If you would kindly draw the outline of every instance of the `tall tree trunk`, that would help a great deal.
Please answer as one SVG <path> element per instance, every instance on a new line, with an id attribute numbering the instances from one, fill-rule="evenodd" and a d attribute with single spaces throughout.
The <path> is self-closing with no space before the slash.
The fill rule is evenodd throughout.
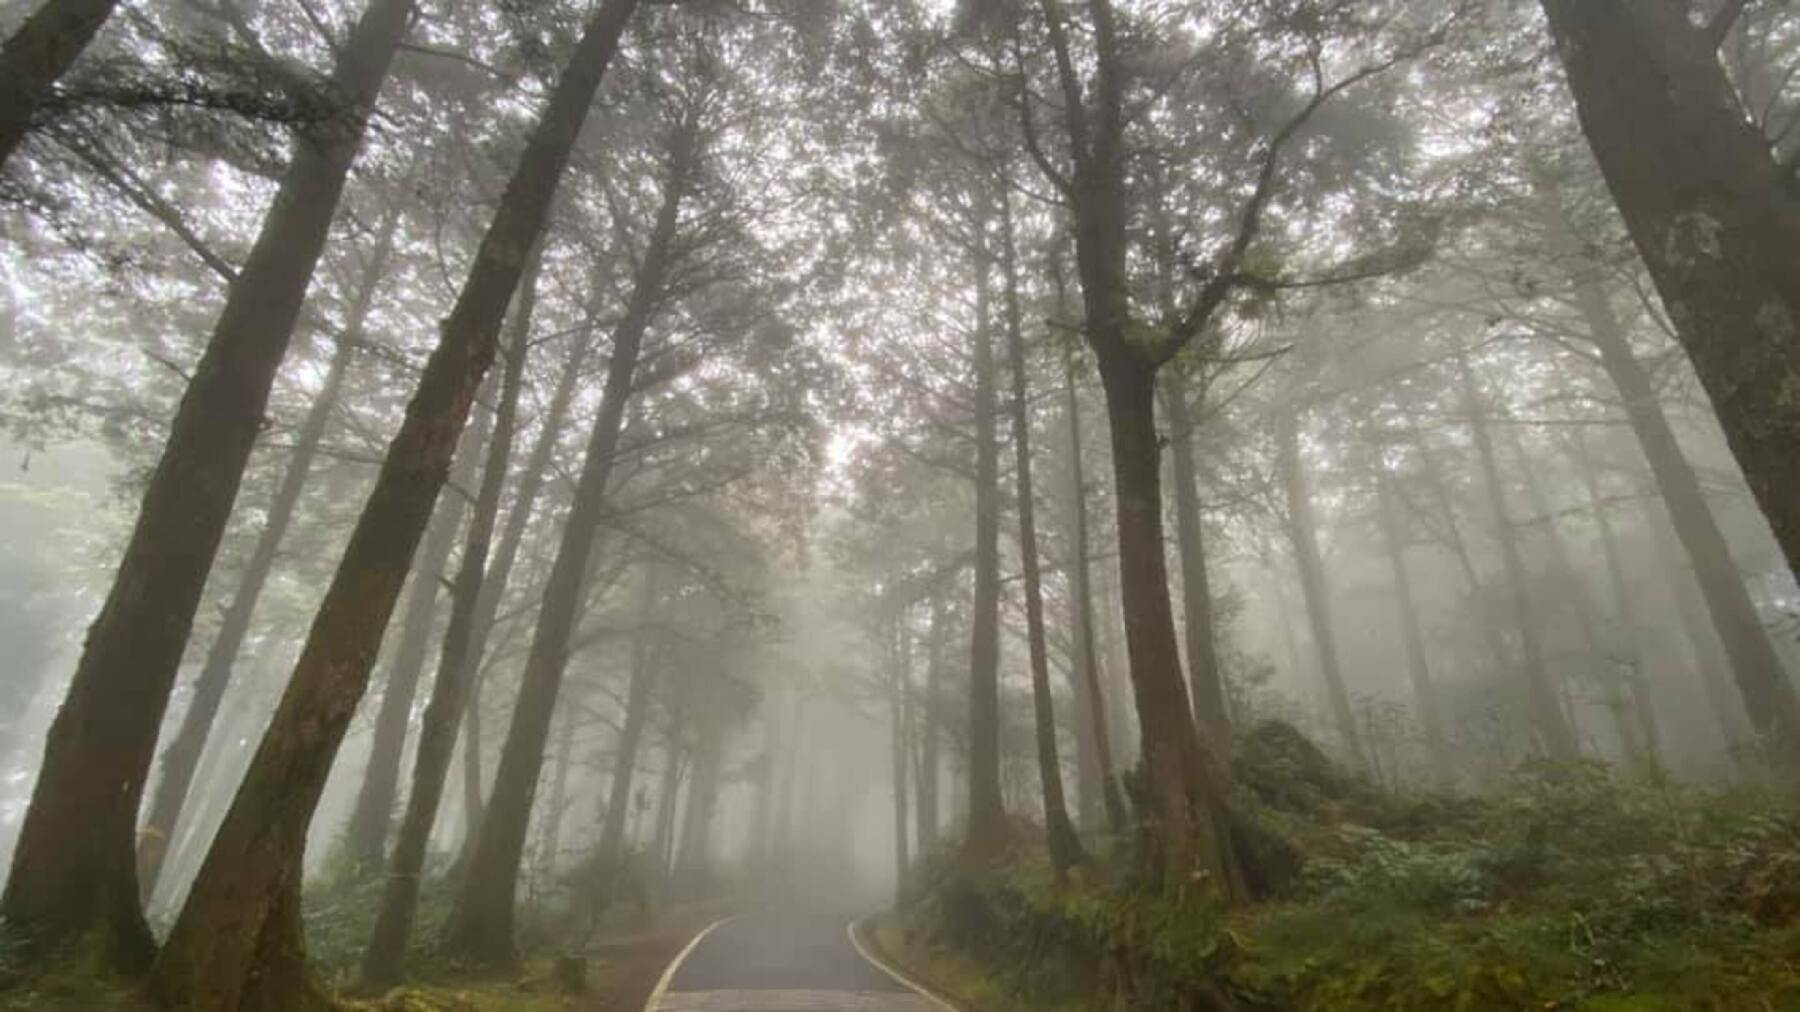
<path id="1" fill-rule="evenodd" d="M 150 990 L 166 1005 L 200 1010 L 307 1006 L 288 963 L 301 954 L 297 912 L 307 826 L 342 737 L 364 691 L 377 650 L 486 369 L 493 358 L 502 319 L 534 246 L 543 231 L 558 182 L 636 0 L 607 0 L 590 21 L 527 144 L 440 337 L 314 622 L 282 701 L 154 968 Z"/>
<path id="2" fill-rule="evenodd" d="M 547 878 L 554 879 L 561 848 L 562 815 L 567 803 L 568 776 L 572 755 L 578 706 L 565 703 L 562 723 L 557 736 L 555 757 L 551 777 L 551 792 L 545 812 L 544 823 L 535 860 L 536 868 Z"/>
<path id="3" fill-rule="evenodd" d="M 106 960 L 136 970 L 147 965 L 154 947 L 140 909 L 135 857 L 136 819 L 156 740 L 196 610 L 266 409 L 267 401 L 375 98 L 410 18 L 411 0 L 373 0 L 338 57 L 331 83 L 344 104 L 342 114 L 300 132 L 279 189 L 185 392 L 107 599 L 91 628 L 64 702 L 48 733 L 43 763 L 21 828 L 0 914 L 36 946 L 52 946 L 97 928 Z"/>
<path id="4" fill-rule="evenodd" d="M 896 902 L 903 898 L 911 861 L 908 836 L 907 775 L 908 730 L 906 716 L 907 698 L 910 694 L 910 649 L 907 611 L 903 609 L 892 621 L 888 647 L 889 659 L 889 703 L 891 723 L 891 782 L 893 794 Z"/>
<path id="5" fill-rule="evenodd" d="M 1663 769 L 1659 728 L 1649 687 L 1643 675 L 1643 659 L 1638 649 L 1639 627 L 1620 548 L 1607 503 L 1603 497 L 1596 466 L 1582 432 L 1577 429 L 1571 437 L 1570 449 L 1599 532 L 1603 559 L 1606 565 L 1618 627 L 1628 647 L 1625 680 L 1648 774 L 1658 777 Z"/>
<path id="6" fill-rule="evenodd" d="M 266 645 L 255 653 L 249 669 L 249 684 L 228 695 L 229 705 L 225 706 L 192 777 L 191 804 L 186 806 L 166 855 L 155 896 L 145 898 L 154 922 L 175 915 L 175 906 L 189 885 L 245 767 L 256 735 L 269 716 L 256 698 L 260 689 L 287 675 L 291 662 L 279 650 Z M 265 638 L 265 645 L 285 638 L 273 630 Z"/>
<path id="7" fill-rule="evenodd" d="M 1282 411 L 1275 422 L 1278 464 L 1285 492 L 1288 531 L 1322 676 L 1338 732 L 1351 759 L 1365 775 L 1371 772 L 1369 756 L 1361 740 L 1341 666 L 1329 590 L 1317 538 L 1317 523 L 1312 504 L 1310 482 L 1299 444 L 1299 407 Z"/>
<path id="8" fill-rule="evenodd" d="M 994 857 L 1005 845 L 1008 831 L 1001 786 L 999 728 L 999 502 L 996 421 L 996 367 L 992 348 L 990 260 L 985 248 L 975 254 L 976 318 L 973 336 L 975 380 L 974 409 L 976 453 L 974 593 L 971 620 L 969 787 L 969 819 L 965 847 L 978 858 Z"/>
<path id="9" fill-rule="evenodd" d="M 1183 681 L 1169 595 L 1163 540 L 1159 442 L 1154 421 L 1155 371 L 1129 354 L 1121 333 L 1102 346 L 1116 349 L 1099 357 L 1111 424 L 1119 549 L 1119 579 L 1130 668 L 1148 790 L 1155 815 L 1157 858 L 1167 890 L 1183 889 L 1198 876 L 1208 880 L 1203 887 L 1229 897 L 1245 897 L 1249 891 L 1231 842 L 1223 761 L 1198 736 Z M 1107 325 L 1090 306 L 1088 329 Z"/>
<path id="10" fill-rule="evenodd" d="M 1680 618 L 1694 677 L 1699 681 L 1728 757 L 1740 768 L 1747 764 L 1746 747 L 1754 733 L 1741 706 L 1741 695 L 1734 694 L 1726 672 L 1732 666 L 1703 600 L 1703 592 L 1693 571 L 1678 561 L 1679 542 L 1665 500 L 1655 500 L 1644 503 L 1645 522 L 1652 532 L 1651 544 Z"/>
<path id="11" fill-rule="evenodd" d="M 1783 764 L 1800 762 L 1800 699 L 1796 696 L 1695 475 L 1664 412 L 1649 375 L 1632 350 L 1630 340 L 1603 289 L 1590 276 L 1577 289 L 1577 303 L 1608 376 L 1621 396 L 1630 424 L 1652 472 L 1682 546 L 1758 737 Z"/>
<path id="12" fill-rule="evenodd" d="M 662 302 L 675 241 L 680 207 L 694 171 L 695 124 L 689 119 L 678 126 L 670 139 L 668 169 L 662 200 L 624 315 L 614 333 L 612 357 L 571 509 L 543 596 L 537 623 L 485 817 L 441 943 L 444 952 L 491 965 L 513 965 L 517 957 L 514 942 L 514 897 L 527 826 L 544 757 L 546 739 L 581 606 L 593 546 L 606 510 L 606 491 L 644 338 Z"/>
<path id="13" fill-rule="evenodd" d="M 782 757 L 782 770 L 778 776 L 776 806 L 774 816 L 774 850 L 784 861 L 791 860 L 793 843 L 791 835 L 798 786 L 799 770 L 798 759 L 808 745 L 808 725 L 806 721 L 806 699 L 796 694 L 792 705 L 787 746 Z"/>
<path id="14" fill-rule="evenodd" d="M 374 724 L 371 749 L 347 827 L 344 841 L 353 874 L 359 878 L 371 876 L 383 869 L 388 835 L 392 825 L 405 746 L 419 681 L 424 669 L 435 624 L 438 592 L 460 527 L 466 503 L 465 491 L 472 483 L 477 457 L 485 444 L 484 423 L 480 419 L 465 433 L 454 462 L 450 496 L 441 495 L 411 578 L 401 624 L 401 638 L 392 659 Z"/>
<path id="15" fill-rule="evenodd" d="M 756 795 L 748 866 L 761 874 L 767 875 L 774 870 L 773 853 L 773 819 L 778 791 L 776 759 L 785 730 L 780 722 L 781 706 L 775 691 L 765 694 L 758 708 L 763 732 L 760 763 L 756 775 Z"/>
<path id="16" fill-rule="evenodd" d="M 34 117 L 58 79 L 69 68 L 116 9 L 118 0 L 45 0 L 0 47 L 0 165 L 4 165 L 32 127 Z"/>
<path id="17" fill-rule="evenodd" d="M 1600 636 L 1601 621 L 1587 581 L 1574 565 L 1559 522 L 1560 513 L 1551 500 L 1522 439 L 1520 425 L 1508 423 L 1505 428 L 1532 514 L 1543 527 L 1546 561 L 1556 585 L 1567 595 L 1566 603 L 1574 605 L 1571 620 L 1585 650 L 1588 670 L 1599 685 L 1603 704 L 1614 725 L 1625 763 L 1640 768 L 1645 764 L 1644 747 L 1622 685 L 1612 669 L 1612 656 Z M 1579 732 L 1571 689 L 1573 679 L 1564 678 L 1565 706 L 1570 724 Z"/>
<path id="18" fill-rule="evenodd" d="M 671 715 L 664 743 L 664 764 L 660 779 L 655 832 L 651 853 L 658 877 L 666 877 L 671 869 L 670 861 L 673 844 L 676 806 L 683 776 L 684 750 L 681 740 L 681 714 L 678 710 Z"/>
<path id="19" fill-rule="evenodd" d="M 1463 396 L 1492 513 L 1495 537 L 1500 547 L 1510 598 L 1519 635 L 1530 710 L 1538 742 L 1553 759 L 1571 760 L 1579 757 L 1579 749 L 1574 732 L 1565 716 L 1543 655 L 1538 623 L 1528 595 L 1525 569 L 1518 543 L 1517 532 L 1508 510 L 1487 419 L 1487 409 L 1476 384 L 1472 368 L 1465 357 L 1459 364 Z"/>
<path id="20" fill-rule="evenodd" d="M 711 825 L 717 798 L 722 746 L 715 738 L 718 729 L 709 721 L 701 726 L 707 733 L 698 734 L 691 778 L 683 812 L 678 852 L 671 864 L 674 878 L 682 894 L 691 897 L 703 896 L 709 871 Z"/>
<path id="21" fill-rule="evenodd" d="M 1062 777 L 1053 699 L 1050 684 L 1033 489 L 1027 371 L 1016 250 L 1010 194 L 1001 194 L 1001 262 L 1004 285 L 1006 331 L 1011 380 L 1010 412 L 1015 454 L 1015 481 L 1026 616 L 1029 663 L 1032 681 L 1037 759 L 1042 788 L 1047 845 L 1056 876 L 1087 859 L 1069 816 Z"/>
<path id="22" fill-rule="evenodd" d="M 939 834 L 940 735 L 938 727 L 944 663 L 943 653 L 948 622 L 946 602 L 947 589 L 941 581 L 932 591 L 927 646 L 927 664 L 924 697 L 919 707 L 920 767 L 917 779 L 917 838 L 922 853 L 934 844 Z"/>
<path id="23" fill-rule="evenodd" d="M 520 282 L 494 418 L 494 426 L 458 570 L 451 588 L 451 611 L 429 700 L 424 711 L 407 804 L 389 861 L 381 904 L 360 967 L 361 984 L 369 990 L 381 990 L 398 982 L 403 958 L 410 942 L 429 839 L 448 776 L 460 712 L 471 705 L 467 698 L 475 668 L 469 661 L 476 605 L 488 582 L 485 566 L 510 463 L 530 338 L 542 252 L 541 242 Z M 478 751 L 479 737 L 471 734 L 465 746 Z M 480 797 L 477 778 L 476 804 Z"/>
<path id="24" fill-rule="evenodd" d="M 482 768 L 482 750 L 484 739 L 481 706 L 481 666 L 471 661 L 469 675 L 468 698 L 465 702 L 462 717 L 461 740 L 462 749 L 461 780 L 463 799 L 463 818 L 462 838 L 452 869 L 452 881 L 459 880 L 470 859 L 484 813 L 484 780 Z"/>
<path id="25" fill-rule="evenodd" d="M 1377 485 L 1379 522 L 1394 584 L 1409 674 L 1435 780 L 1441 786 L 1453 785 L 1457 766 L 1443 728 L 1442 711 L 1430 670 L 1410 573 L 1406 564 L 1404 529 L 1387 466 L 1378 457 L 1373 463 Z"/>
<path id="26" fill-rule="evenodd" d="M 1793 393 L 1800 376 L 1800 190 L 1794 187 L 1794 166 L 1777 164 L 1767 139 L 1746 114 L 1715 52 L 1729 25 L 1693 25 L 1688 4 L 1629 0 L 1543 0 L 1584 131 L 1624 220 L 1717 414 L 1728 441 L 1792 568 L 1800 573 L 1800 401 Z M 1800 760 L 1800 727 L 1792 692 L 1760 684 L 1750 709 L 1784 766 Z M 1730 17 L 1743 5 L 1724 4 Z"/>
<path id="27" fill-rule="evenodd" d="M 291 457 L 269 505 L 268 514 L 194 686 L 193 697 L 175 736 L 162 752 L 158 778 L 146 821 L 138 837 L 139 884 L 145 899 L 153 895 L 200 760 L 251 624 L 255 607 L 273 569 L 279 547 L 290 525 L 314 460 L 339 399 L 363 319 L 373 295 L 380 270 L 371 270 L 353 307 L 346 331 L 338 340 L 323 383 L 299 431 Z"/>
<path id="28" fill-rule="evenodd" d="M 1094 612 L 1082 426 L 1078 391 L 1075 382 L 1073 349 L 1064 357 L 1065 403 L 1070 429 L 1071 527 L 1070 590 L 1072 601 L 1075 652 L 1071 662 L 1077 673 L 1077 692 L 1083 695 L 1098 777 L 1099 798 L 1110 831 L 1117 836 L 1126 832 L 1127 814 L 1114 766 L 1113 751 L 1097 647 L 1098 638 Z"/>
<path id="29" fill-rule="evenodd" d="M 560 433 L 571 409 L 585 363 L 592 349 L 594 329 L 589 325 L 576 334 L 540 424 L 538 434 L 523 464 L 512 504 L 494 552 L 492 567 L 483 579 L 476 603 L 463 663 L 467 666 L 467 701 L 463 708 L 463 789 L 466 828 L 455 867 L 467 867 L 483 816 L 480 691 L 488 640 L 492 633 L 521 546 L 549 471 Z"/>
<path id="30" fill-rule="evenodd" d="M 1229 741 L 1230 727 L 1229 705 L 1216 644 L 1204 528 L 1200 516 L 1197 472 L 1194 460 L 1194 426 L 1186 377 L 1179 363 L 1165 369 L 1163 383 L 1169 418 L 1174 500 L 1183 584 L 1184 626 L 1190 690 L 1199 728 L 1224 748 Z"/>
<path id="31" fill-rule="evenodd" d="M 661 598 L 661 564 L 651 562 L 646 564 L 640 596 L 635 634 L 631 650 L 625 717 L 614 759 L 598 853 L 601 871 L 610 877 L 619 874 L 632 787 L 644 730 L 649 720 L 657 662 L 651 641 L 655 610 Z"/>

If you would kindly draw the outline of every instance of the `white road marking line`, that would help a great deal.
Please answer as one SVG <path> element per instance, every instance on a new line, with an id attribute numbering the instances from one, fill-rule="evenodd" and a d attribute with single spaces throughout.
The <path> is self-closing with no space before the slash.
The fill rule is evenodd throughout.
<path id="1" fill-rule="evenodd" d="M 898 983 L 922 996 L 931 1003 L 932 1007 L 950 1012 L 960 1012 L 957 1007 L 929 988 L 910 978 L 874 955 L 859 939 L 857 927 L 865 921 L 852 921 L 846 929 L 851 945 L 862 958 Z"/>
<path id="2" fill-rule="evenodd" d="M 937 1007 L 925 996 L 908 993 L 802 989 L 798 990 L 749 990 L 679 991 L 666 994 L 658 1006 L 658 1012 L 933 1012 Z"/>
<path id="3" fill-rule="evenodd" d="M 701 931 L 679 952 L 668 966 L 647 1001 L 644 1012 L 657 1012 L 662 1006 L 661 1001 L 677 971 L 683 962 L 701 942 L 713 931 L 737 916 L 733 915 L 718 919 Z"/>

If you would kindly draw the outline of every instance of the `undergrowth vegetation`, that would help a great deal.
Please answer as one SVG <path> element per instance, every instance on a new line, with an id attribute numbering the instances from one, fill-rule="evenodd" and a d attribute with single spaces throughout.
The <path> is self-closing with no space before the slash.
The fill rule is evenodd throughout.
<path id="1" fill-rule="evenodd" d="M 898 922 L 904 948 L 915 955 L 954 950 L 980 958 L 991 977 L 988 989 L 1022 1008 L 1392 1008 L 1723 1009 L 1800 1007 L 1800 822 L 1793 807 L 1762 794 L 1726 793 L 1620 778 L 1599 764 L 1528 764 L 1498 788 L 1477 798 L 1384 796 L 1335 769 L 1292 728 L 1268 723 L 1247 734 L 1238 751 L 1235 809 L 1259 860 L 1271 895 L 1235 911 L 1140 889 L 1119 869 L 1132 863 L 1122 852 L 1056 887 L 1047 864 L 1023 853 L 996 867 L 976 871 L 940 854 L 920 870 Z"/>

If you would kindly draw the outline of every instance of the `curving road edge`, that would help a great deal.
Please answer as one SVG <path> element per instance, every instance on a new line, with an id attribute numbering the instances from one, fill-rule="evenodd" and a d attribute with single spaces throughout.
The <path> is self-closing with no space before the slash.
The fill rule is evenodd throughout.
<path id="1" fill-rule="evenodd" d="M 870 918 L 866 917 L 848 924 L 847 931 L 850 943 L 859 956 L 899 984 L 914 991 L 947 1012 L 961 1012 L 958 1008 L 935 991 L 903 973 L 878 956 L 864 944 L 859 936 L 859 928 Z"/>

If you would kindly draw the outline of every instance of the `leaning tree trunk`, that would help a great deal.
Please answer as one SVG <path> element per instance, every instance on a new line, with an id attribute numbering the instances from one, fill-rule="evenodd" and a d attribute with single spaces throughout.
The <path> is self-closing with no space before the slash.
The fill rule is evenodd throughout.
<path id="1" fill-rule="evenodd" d="M 490 572 L 485 574 L 470 623 L 469 643 L 464 649 L 468 686 L 462 713 L 464 743 L 462 773 L 466 825 L 455 868 L 467 867 L 483 816 L 481 749 L 482 734 L 480 696 L 484 659 L 512 571 L 546 479 L 563 425 L 572 407 L 582 373 L 593 344 L 594 327 L 590 325 L 577 332 L 540 423 L 537 437 L 523 465 L 507 519 L 496 547 Z"/>
<path id="2" fill-rule="evenodd" d="M 171 841 L 175 836 L 194 776 L 228 687 L 261 594 L 273 569 L 279 547 L 290 525 L 325 432 L 336 408 L 357 340 L 355 336 L 373 296 L 378 270 L 371 271 L 354 305 L 344 334 L 338 339 L 326 376 L 300 429 L 287 467 L 269 504 L 267 517 L 194 685 L 193 695 L 177 733 L 161 754 L 160 772 L 145 823 L 140 831 L 137 856 L 140 889 L 145 900 L 154 894 Z"/>
<path id="3" fill-rule="evenodd" d="M 1188 399 L 1187 381 L 1180 364 L 1173 364 L 1164 373 L 1164 392 L 1168 407 L 1178 547 L 1183 581 L 1184 626 L 1191 697 L 1200 729 L 1224 747 L 1230 736 L 1229 705 L 1216 643 L 1204 531 L 1199 510 L 1198 480 L 1194 458 L 1194 422 Z"/>
<path id="4" fill-rule="evenodd" d="M 297 917 L 306 831 L 333 759 L 366 685 L 374 658 L 486 369 L 493 358 L 503 315 L 547 220 L 556 187 L 636 0 L 607 0 L 590 21 L 527 144 L 440 337 L 311 628 L 292 678 L 153 971 L 149 989 L 164 1005 L 197 1010 L 312 1007 L 315 993 L 307 978 Z"/>
<path id="5" fill-rule="evenodd" d="M 1083 694 L 1098 783 L 1098 791 L 1108 827 L 1115 836 L 1126 831 L 1127 812 L 1115 771 L 1105 692 L 1102 685 L 1093 601 L 1083 439 L 1079 398 L 1074 375 L 1074 354 L 1072 350 L 1065 357 L 1064 379 L 1066 410 L 1070 430 L 1071 529 L 1070 588 L 1074 635 L 1073 665 L 1077 673 L 1076 692 Z"/>
<path id="6" fill-rule="evenodd" d="M 1643 504 L 1644 521 L 1651 531 L 1651 543 L 1660 569 L 1679 616 L 1694 675 L 1702 688 L 1727 755 L 1740 769 L 1747 764 L 1746 746 L 1754 734 L 1746 716 L 1741 710 L 1741 696 L 1733 692 L 1726 673 L 1731 666 L 1713 622 L 1709 619 L 1701 589 L 1691 569 L 1683 566 L 1677 557 L 1680 544 L 1664 500 L 1646 500 Z"/>
<path id="7" fill-rule="evenodd" d="M 135 857 L 136 819 L 157 736 L 202 592 L 266 410 L 268 398 L 374 101 L 411 15 L 411 0 L 373 0 L 341 52 L 331 83 L 344 104 L 341 114 L 299 132 L 288 168 L 183 398 L 107 599 L 91 628 L 65 700 L 48 733 L 44 758 L 18 839 L 0 915 L 36 945 L 49 947 L 96 928 L 108 961 L 136 969 L 148 964 L 154 947 L 140 909 Z"/>
<path id="8" fill-rule="evenodd" d="M 1571 761 L 1580 755 L 1575 734 L 1564 714 L 1543 653 L 1536 616 L 1528 595 L 1525 569 L 1518 543 L 1517 531 L 1508 511 L 1483 401 L 1476 386 L 1472 369 L 1465 357 L 1459 365 L 1464 400 L 1492 513 L 1495 537 L 1500 547 L 1512 607 L 1519 637 L 1530 710 L 1539 743 L 1552 758 Z"/>
<path id="9" fill-rule="evenodd" d="M 996 424 L 996 380 L 990 321 L 990 263 L 985 249 L 976 251 L 976 321 L 973 335 L 975 380 L 974 411 L 976 449 L 974 595 L 972 604 L 969 725 L 969 822 L 964 846 L 972 856 L 985 859 L 994 856 L 1006 845 L 1007 825 L 1001 786 L 999 730 L 999 502 Z"/>
<path id="10" fill-rule="evenodd" d="M 476 459 L 485 441 L 480 419 L 464 435 L 451 478 L 452 495 L 440 498 L 409 585 L 398 647 L 394 652 L 376 716 L 369 755 L 345 833 L 345 845 L 352 873 L 359 879 L 377 874 L 383 865 L 397 797 L 404 748 L 418 686 L 426 662 L 436 617 L 438 592 L 459 530 L 466 500 L 462 491 L 470 486 Z"/>
<path id="11" fill-rule="evenodd" d="M 1276 421 L 1277 455 L 1287 506 L 1287 527 L 1320 666 L 1320 671 L 1343 746 L 1363 773 L 1371 773 L 1369 758 L 1358 730 L 1342 669 L 1331 605 L 1331 597 L 1318 544 L 1317 525 L 1305 463 L 1299 449 L 1297 409 L 1283 410 Z"/>
<path id="12" fill-rule="evenodd" d="M 1583 128 L 1619 210 L 1718 416 L 1728 442 L 1793 569 L 1800 573 L 1800 402 L 1800 223 L 1800 190 L 1794 186 L 1794 165 L 1778 165 L 1767 139 L 1746 114 L 1715 52 L 1730 23 L 1691 24 L 1689 4 L 1632 0 L 1543 0 Z M 1785 766 L 1800 759 L 1800 733 L 1792 693 L 1761 684 L 1750 708 Z M 1732 18 L 1744 5 L 1729 2 L 1721 8 Z"/>
<path id="13" fill-rule="evenodd" d="M 86 47 L 117 6 L 119 0 L 46 0 L 0 48 L 0 166 L 4 165 L 32 127 L 34 119 L 54 85 Z"/>
<path id="14" fill-rule="evenodd" d="M 661 304 L 674 250 L 680 207 L 693 172 L 695 133 L 692 122 L 683 122 L 671 139 L 668 175 L 659 211 L 624 315 L 614 333 L 611 362 L 571 509 L 543 596 L 537 624 L 485 816 L 441 942 L 443 952 L 490 965 L 511 966 L 517 958 L 514 942 L 514 897 L 529 818 L 542 766 L 548 731 L 584 596 L 583 588 L 595 539 L 606 513 L 606 492 L 645 335 Z"/>
<path id="15" fill-rule="evenodd" d="M 1759 738 L 1786 764 L 1800 762 L 1800 702 L 1773 647 L 1696 476 L 1666 416 L 1647 371 L 1632 350 L 1630 341 L 1603 289 L 1590 277 L 1576 290 L 1577 302 L 1606 372 L 1621 396 L 1629 421 L 1665 503 L 1675 531 L 1684 550 L 1741 695 Z"/>
<path id="16" fill-rule="evenodd" d="M 369 990 L 380 990 L 399 982 L 403 957 L 410 942 L 429 839 L 448 776 L 460 713 L 465 706 L 474 668 L 468 661 L 476 604 L 487 582 L 485 566 L 510 463 L 530 338 L 542 252 L 541 242 L 520 282 L 491 437 L 459 568 L 451 588 L 451 609 L 430 698 L 424 711 L 407 804 L 391 855 L 381 903 L 360 968 L 361 983 Z M 479 742 L 471 737 L 467 747 L 479 749 Z"/>
<path id="17" fill-rule="evenodd" d="M 1006 331 L 1011 380 L 1010 412 L 1015 454 L 1015 482 L 1035 725 L 1036 751 L 1043 797 L 1047 844 L 1054 871 L 1060 880 L 1070 868 L 1087 860 L 1068 813 L 1056 735 L 1056 722 L 1049 676 L 1042 588 L 1036 532 L 1024 336 L 1010 195 L 1003 194 L 1001 204 L 1002 269 L 1004 284 Z"/>

